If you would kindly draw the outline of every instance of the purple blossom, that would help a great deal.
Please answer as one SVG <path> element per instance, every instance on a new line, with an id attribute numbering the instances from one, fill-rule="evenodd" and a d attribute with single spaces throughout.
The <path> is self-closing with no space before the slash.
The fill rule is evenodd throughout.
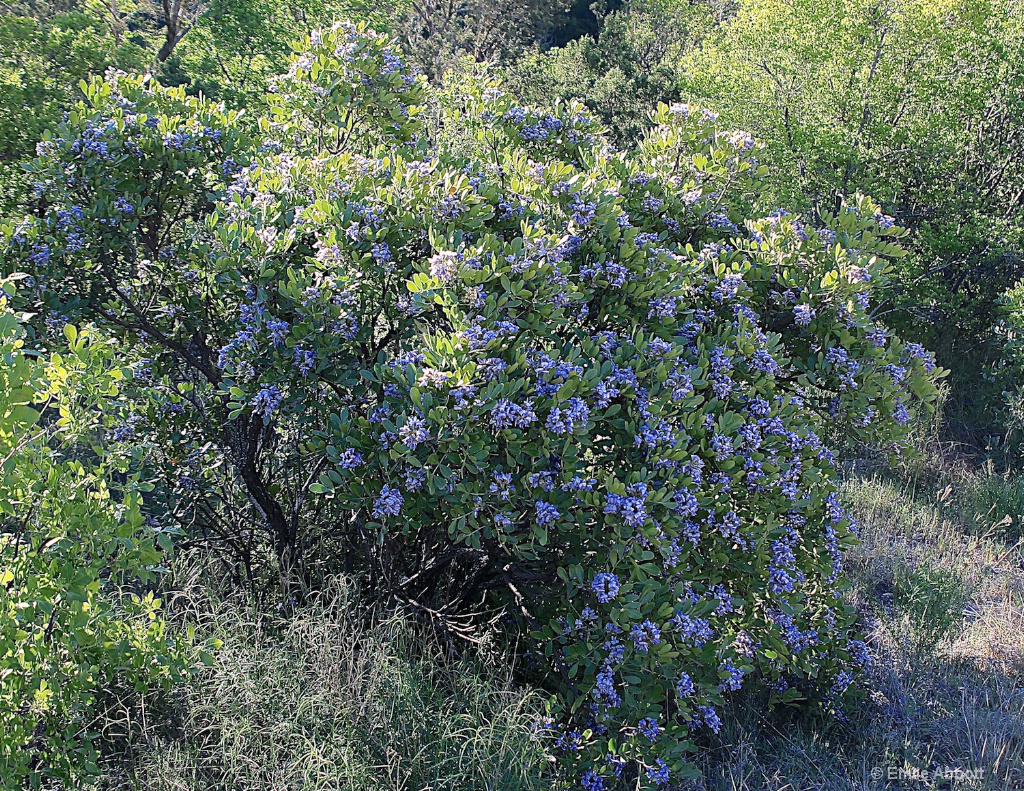
<path id="1" fill-rule="evenodd" d="M 501 500 L 508 501 L 516 489 L 512 483 L 513 479 L 511 474 L 504 472 L 496 472 L 494 475 L 494 482 L 490 483 L 489 493 L 498 495 Z"/>
<path id="2" fill-rule="evenodd" d="M 797 325 L 805 327 L 810 325 L 816 314 L 814 309 L 809 303 L 800 303 L 794 307 L 793 312 L 794 316 L 794 320 Z"/>
<path id="3" fill-rule="evenodd" d="M 604 409 L 608 407 L 613 399 L 617 397 L 620 392 L 614 381 L 606 379 L 599 382 L 594 390 L 595 396 L 595 406 L 599 409 Z"/>
<path id="4" fill-rule="evenodd" d="M 647 489 L 645 484 L 635 484 L 627 489 L 627 495 L 611 493 L 606 494 L 604 510 L 605 514 L 620 516 L 627 525 L 636 528 L 643 526 L 647 520 L 647 513 L 645 504 Z"/>
<path id="5" fill-rule="evenodd" d="M 427 474 L 424 469 L 410 466 L 406 468 L 403 474 L 403 484 L 408 492 L 415 492 L 420 490 L 426 481 Z"/>
<path id="6" fill-rule="evenodd" d="M 294 351 L 294 364 L 299 370 L 301 375 L 305 377 L 312 371 L 316 364 L 316 353 L 311 350 L 305 350 L 295 346 Z"/>
<path id="7" fill-rule="evenodd" d="M 594 694 L 600 703 L 612 707 L 616 707 L 621 704 L 622 699 L 615 687 L 614 675 L 611 667 L 609 663 L 604 663 L 597 674 Z"/>
<path id="8" fill-rule="evenodd" d="M 362 465 L 365 463 L 361 453 L 352 448 L 347 448 L 338 455 L 338 465 L 343 469 L 350 470 Z"/>
<path id="9" fill-rule="evenodd" d="M 857 389 L 858 385 L 855 378 L 861 367 L 859 362 L 851 358 L 847 350 L 839 346 L 835 346 L 828 349 L 825 356 L 826 360 L 834 366 L 839 377 L 841 390 L 852 390 Z"/>
<path id="10" fill-rule="evenodd" d="M 930 373 L 934 371 L 935 367 L 935 357 L 934 353 L 928 351 L 919 343 L 910 342 L 905 344 L 903 351 L 904 359 L 916 359 L 922 362 L 926 372 Z"/>
<path id="11" fill-rule="evenodd" d="M 543 501 L 539 501 L 535 502 L 536 520 L 539 526 L 546 526 L 552 524 L 559 518 L 560 514 L 557 508 L 550 503 Z"/>
<path id="12" fill-rule="evenodd" d="M 554 491 L 555 485 L 555 477 L 553 472 L 534 472 L 527 475 L 527 483 L 532 488 L 538 488 L 546 492 L 550 492 Z"/>
<path id="13" fill-rule="evenodd" d="M 649 619 L 645 619 L 641 624 L 634 624 L 630 632 L 630 636 L 637 650 L 646 654 L 651 646 L 660 644 L 661 640 L 661 633 L 659 628 Z"/>
<path id="14" fill-rule="evenodd" d="M 637 725 L 637 732 L 649 740 L 653 742 L 657 741 L 659 735 L 661 730 L 656 718 L 642 718 Z"/>
<path id="15" fill-rule="evenodd" d="M 714 630 L 706 619 L 678 611 L 669 622 L 674 632 L 680 635 L 682 639 L 699 648 L 703 647 L 714 635 Z"/>
<path id="16" fill-rule="evenodd" d="M 399 431 L 399 439 L 411 450 L 415 450 L 419 444 L 426 442 L 430 439 L 430 433 L 425 419 L 416 415 L 411 415 L 407 419 Z"/>
<path id="17" fill-rule="evenodd" d="M 466 206 L 457 195 L 447 195 L 438 202 L 437 213 L 441 219 L 453 222 L 463 215 L 467 210 Z"/>
<path id="18" fill-rule="evenodd" d="M 703 723 L 716 734 L 721 732 L 722 722 L 713 706 L 707 705 L 698 706 L 699 716 Z"/>
<path id="19" fill-rule="evenodd" d="M 713 298 L 720 302 L 728 301 L 736 298 L 740 288 L 743 284 L 743 278 L 741 274 L 737 273 L 730 273 L 725 275 L 716 287 L 712 294 Z"/>
<path id="20" fill-rule="evenodd" d="M 290 324 L 286 321 L 277 319 L 269 319 L 266 324 L 267 328 L 270 332 L 270 336 L 271 342 L 275 347 L 283 344 L 288 333 Z"/>
<path id="21" fill-rule="evenodd" d="M 546 428 L 557 435 L 563 435 L 569 433 L 573 433 L 585 428 L 589 419 L 589 408 L 584 400 L 574 396 L 566 403 L 551 410 L 546 422 Z"/>
<path id="22" fill-rule="evenodd" d="M 373 512 L 373 516 L 378 519 L 382 519 L 388 516 L 397 516 L 400 512 L 404 504 L 404 497 L 399 490 L 388 485 L 384 485 L 379 496 L 374 505 Z"/>
<path id="23" fill-rule="evenodd" d="M 646 768 L 647 777 L 653 782 L 658 785 L 664 785 L 668 783 L 670 778 L 670 771 L 668 766 L 663 759 L 657 758 L 654 765 Z"/>
<path id="24" fill-rule="evenodd" d="M 669 320 L 674 318 L 678 309 L 679 297 L 668 297 L 659 299 L 650 299 L 649 306 L 648 319 L 657 318 Z"/>
<path id="25" fill-rule="evenodd" d="M 498 358 L 486 358 L 477 361 L 477 371 L 487 382 L 492 381 L 497 378 L 499 374 L 507 369 L 507 363 Z"/>
<path id="26" fill-rule="evenodd" d="M 719 667 L 719 674 L 727 677 L 719 684 L 719 688 L 722 692 L 739 690 L 741 688 L 745 671 L 740 668 L 735 667 L 727 658 Z"/>
<path id="27" fill-rule="evenodd" d="M 523 405 L 518 405 L 507 399 L 500 399 L 491 412 L 491 423 L 495 428 L 500 429 L 512 426 L 522 429 L 526 429 L 538 419 L 533 409 L 532 399 L 527 399 Z"/>
<path id="28" fill-rule="evenodd" d="M 429 272 L 431 276 L 438 279 L 444 286 L 449 286 L 456 282 L 461 272 L 463 264 L 463 256 L 459 253 L 448 251 L 441 251 L 429 259 Z"/>
<path id="29" fill-rule="evenodd" d="M 615 574 L 608 572 L 601 572 L 596 575 L 592 583 L 591 587 L 600 603 L 604 604 L 609 602 L 617 596 L 620 589 L 620 583 L 618 578 Z"/>
<path id="30" fill-rule="evenodd" d="M 262 387 L 259 391 L 253 398 L 251 402 L 254 407 L 256 412 L 262 415 L 266 421 L 279 408 L 283 395 L 277 385 L 271 385 Z"/>

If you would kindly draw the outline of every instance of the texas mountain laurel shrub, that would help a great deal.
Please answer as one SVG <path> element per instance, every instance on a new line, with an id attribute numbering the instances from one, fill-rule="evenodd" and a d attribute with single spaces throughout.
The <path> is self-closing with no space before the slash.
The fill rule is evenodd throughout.
<path id="1" fill-rule="evenodd" d="M 138 468 L 152 475 L 157 519 L 173 518 L 253 562 L 271 549 L 281 575 L 294 575 L 333 552 L 375 589 L 457 631 L 467 610 L 482 601 L 505 605 L 532 643 L 556 695 L 549 726 L 561 767 L 591 791 L 625 782 L 653 787 L 685 777 L 694 740 L 721 727 L 715 708 L 744 684 L 766 684 L 776 702 L 812 695 L 833 712 L 866 656 L 842 599 L 842 552 L 856 534 L 836 491 L 825 429 L 900 451 L 914 413 L 934 400 L 935 364 L 922 347 L 902 342 L 870 317 L 870 303 L 904 232 L 861 196 L 816 226 L 783 211 L 758 216 L 758 144 L 743 132 L 722 130 L 707 109 L 660 106 L 654 129 L 634 151 L 615 151 L 578 103 L 543 112 L 517 106 L 494 85 L 476 84 L 427 131 L 420 120 L 429 89 L 384 37 L 344 24 L 304 40 L 289 72 L 272 83 L 276 111 L 251 136 L 220 108 L 140 79 L 111 74 L 41 149 L 33 170 L 46 214 L 5 231 L 7 268 L 29 270 L 50 324 L 87 318 L 117 336 L 137 378 L 109 442 L 130 442 Z M 452 128 L 474 137 L 453 147 L 441 133 Z"/>

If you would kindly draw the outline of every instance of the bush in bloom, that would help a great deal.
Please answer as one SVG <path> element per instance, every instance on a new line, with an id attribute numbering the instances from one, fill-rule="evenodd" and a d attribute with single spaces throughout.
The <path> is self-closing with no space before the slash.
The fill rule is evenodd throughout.
<path id="1" fill-rule="evenodd" d="M 614 152 L 581 104 L 542 111 L 518 106 L 495 85 L 473 84 L 460 106 L 444 110 L 474 137 L 451 145 L 418 122 L 426 88 L 384 37 L 344 24 L 312 35 L 276 87 L 277 111 L 252 142 L 235 130 L 235 119 L 198 100 L 117 74 L 90 87 L 91 106 L 74 115 L 33 167 L 50 209 L 44 218 L 6 229 L 8 267 L 29 270 L 52 318 L 86 314 L 119 335 L 140 374 L 122 426 L 135 436 L 137 465 L 189 473 L 161 484 L 168 501 L 250 560 L 260 534 L 274 547 L 283 572 L 331 552 L 364 571 L 369 585 L 457 633 L 463 613 L 483 601 L 505 604 L 534 644 L 556 695 L 550 727 L 560 766 L 591 791 L 626 782 L 654 788 L 684 776 L 694 740 L 721 727 L 718 708 L 746 684 L 767 684 L 775 701 L 790 702 L 813 693 L 833 711 L 867 655 L 842 601 L 842 552 L 856 534 L 835 489 L 825 427 L 900 451 L 914 413 L 934 400 L 935 363 L 924 349 L 903 343 L 870 317 L 870 303 L 904 232 L 862 196 L 816 225 L 780 210 L 763 216 L 752 207 L 763 170 L 749 134 L 719 128 L 713 112 L 683 105 L 658 108 L 655 128 L 634 151 Z"/>

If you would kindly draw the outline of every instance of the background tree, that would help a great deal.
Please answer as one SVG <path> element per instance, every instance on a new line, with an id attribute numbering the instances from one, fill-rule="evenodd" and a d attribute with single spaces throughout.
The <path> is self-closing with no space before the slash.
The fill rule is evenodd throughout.
<path id="1" fill-rule="evenodd" d="M 711 31 L 715 23 L 715 10 L 711 3 L 677 3 L 672 0 L 632 0 L 618 10 L 599 15 L 600 36 L 584 36 L 549 50 L 534 49 L 508 65 L 504 72 L 508 87 L 526 103 L 541 105 L 557 100 L 578 100 L 584 102 L 605 125 L 614 141 L 621 145 L 635 144 L 650 125 L 650 111 L 658 102 L 674 102 L 679 96 L 679 60 Z"/>
<path id="2" fill-rule="evenodd" d="M 552 30 L 560 13 L 568 6 L 565 0 L 421 0 L 412 1 L 394 17 L 393 28 L 399 35 L 403 48 L 431 79 L 438 79 L 464 56 L 469 56 L 477 62 L 503 60 L 513 57 L 525 47 L 536 43 Z"/>
<path id="3" fill-rule="evenodd" d="M 401 4 L 378 8 L 353 0 L 290 0 L 286 3 L 267 0 L 209 0 L 191 26 L 187 36 L 164 61 L 158 73 L 163 85 L 184 85 L 191 95 L 202 94 L 234 108 L 250 108 L 254 117 L 267 111 L 266 83 L 269 78 L 287 69 L 292 43 L 314 27 L 329 24 L 338 18 L 366 21 L 384 29 L 402 8 Z"/>
<path id="4" fill-rule="evenodd" d="M 145 48 L 113 33 L 107 21 L 77 10 L 43 14 L 37 17 L 0 13 L 0 104 L 6 108 L 15 108 L 0 115 L 0 217 L 7 216 L 29 199 L 31 183 L 20 166 L 34 155 L 35 145 L 45 131 L 58 123 L 63 112 L 75 103 L 80 95 L 79 81 L 101 73 L 111 66 L 128 70 L 142 70 L 149 60 Z"/>
<path id="5" fill-rule="evenodd" d="M 871 194 L 912 231 L 909 258 L 904 259 L 883 310 L 911 336 L 930 343 L 961 378 L 953 392 L 974 425 L 987 425 L 979 413 L 987 396 L 976 386 L 982 365 L 997 353 L 991 332 L 996 298 L 1021 275 L 1022 229 L 1024 225 L 1024 171 L 1015 153 L 1024 134 L 1022 18 L 1015 3 L 963 0 L 939 3 L 832 0 L 774 4 L 748 0 L 686 60 L 681 87 L 683 94 L 716 106 L 732 121 L 751 129 L 768 142 L 764 160 L 776 177 L 769 179 L 767 199 L 819 211 L 856 190 Z"/>

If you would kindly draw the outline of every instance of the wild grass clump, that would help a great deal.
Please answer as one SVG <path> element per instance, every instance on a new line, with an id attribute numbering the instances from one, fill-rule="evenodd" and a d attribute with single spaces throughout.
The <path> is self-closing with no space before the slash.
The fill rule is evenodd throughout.
<path id="1" fill-rule="evenodd" d="M 453 791 L 464 789 L 527 790 L 544 788 L 545 751 L 533 725 L 543 709 L 539 695 L 516 687 L 505 672 L 479 655 L 455 658 L 421 635 L 402 616 L 372 613 L 359 604 L 351 584 L 338 578 L 287 617 L 269 618 L 238 598 L 212 604 L 199 624 L 199 631 L 223 641 L 209 669 L 181 691 L 159 720 L 176 723 L 173 729 L 149 727 L 144 712 L 137 713 L 132 754 L 113 756 L 105 788 L 163 791 L 294 791 L 375 789 Z"/>

